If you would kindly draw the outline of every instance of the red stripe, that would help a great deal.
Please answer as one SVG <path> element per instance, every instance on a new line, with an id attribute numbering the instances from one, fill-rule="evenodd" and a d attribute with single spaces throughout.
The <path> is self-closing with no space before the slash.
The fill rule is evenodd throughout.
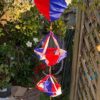
<path id="1" fill-rule="evenodd" d="M 36 6 L 40 12 L 41 13 L 46 17 L 46 19 L 50 20 L 50 13 L 49 15 L 50 7 L 50 0 L 34 0 L 34 1 L 36 5 Z"/>

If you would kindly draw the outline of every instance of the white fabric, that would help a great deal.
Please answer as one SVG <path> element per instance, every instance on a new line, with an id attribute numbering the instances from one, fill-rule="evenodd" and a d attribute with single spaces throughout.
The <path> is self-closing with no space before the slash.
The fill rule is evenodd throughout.
<path id="1" fill-rule="evenodd" d="M 68 5 L 73 1 L 71 0 L 65 0 L 67 4 Z"/>

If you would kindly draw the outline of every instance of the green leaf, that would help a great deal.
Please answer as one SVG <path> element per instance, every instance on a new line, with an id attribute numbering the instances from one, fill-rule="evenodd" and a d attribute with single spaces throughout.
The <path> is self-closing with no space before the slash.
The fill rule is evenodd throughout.
<path id="1" fill-rule="evenodd" d="M 16 25 L 15 27 L 16 29 L 20 29 L 22 28 L 18 25 Z"/>

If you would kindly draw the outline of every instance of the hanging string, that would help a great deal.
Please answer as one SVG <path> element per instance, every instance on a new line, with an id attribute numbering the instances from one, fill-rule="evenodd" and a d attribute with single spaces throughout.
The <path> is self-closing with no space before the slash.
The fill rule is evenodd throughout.
<path id="1" fill-rule="evenodd" d="M 52 22 L 50 22 L 50 31 L 52 31 Z M 49 74 L 51 74 L 51 65 L 49 68 Z"/>
<path id="2" fill-rule="evenodd" d="M 52 100 L 52 97 L 50 97 L 50 100 Z"/>
<path id="3" fill-rule="evenodd" d="M 49 74 L 51 74 L 52 73 L 51 66 L 49 68 Z"/>
<path id="4" fill-rule="evenodd" d="M 51 71 L 51 65 L 49 68 L 49 74 L 53 73 Z M 52 97 L 50 97 L 50 100 L 52 100 Z"/>
<path id="5" fill-rule="evenodd" d="M 50 22 L 50 31 L 52 31 L 53 27 L 52 29 L 53 24 L 54 23 Z"/>

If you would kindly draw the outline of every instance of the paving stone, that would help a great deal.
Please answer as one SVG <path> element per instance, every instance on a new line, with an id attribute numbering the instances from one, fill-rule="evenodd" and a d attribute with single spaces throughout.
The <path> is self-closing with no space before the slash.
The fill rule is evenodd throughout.
<path id="1" fill-rule="evenodd" d="M 18 86 L 14 86 L 12 89 L 12 95 L 13 95 L 11 99 L 9 100 L 40 100 L 40 90 L 39 92 L 36 88 L 32 89 L 33 88 L 28 89 L 23 87 Z M 22 93 L 23 92 L 25 93 Z M 14 96 L 14 97 L 13 98 L 13 96 Z"/>
<path id="2" fill-rule="evenodd" d="M 10 97 L 9 100 L 17 100 L 13 97 Z"/>
<path id="3" fill-rule="evenodd" d="M 40 94 L 40 93 L 37 89 L 33 88 L 35 89 L 31 89 L 27 91 L 23 97 L 23 100 L 39 100 Z"/>
<path id="4" fill-rule="evenodd" d="M 12 90 L 16 93 L 13 93 L 12 92 L 13 96 L 17 97 L 21 96 L 25 96 L 24 95 L 27 90 L 28 89 L 20 86 L 16 86 L 16 87 L 15 91 L 14 89 Z"/>
<path id="5" fill-rule="evenodd" d="M 19 86 L 12 86 L 11 91 L 11 95 L 14 96 L 17 90 L 17 87 Z"/>

